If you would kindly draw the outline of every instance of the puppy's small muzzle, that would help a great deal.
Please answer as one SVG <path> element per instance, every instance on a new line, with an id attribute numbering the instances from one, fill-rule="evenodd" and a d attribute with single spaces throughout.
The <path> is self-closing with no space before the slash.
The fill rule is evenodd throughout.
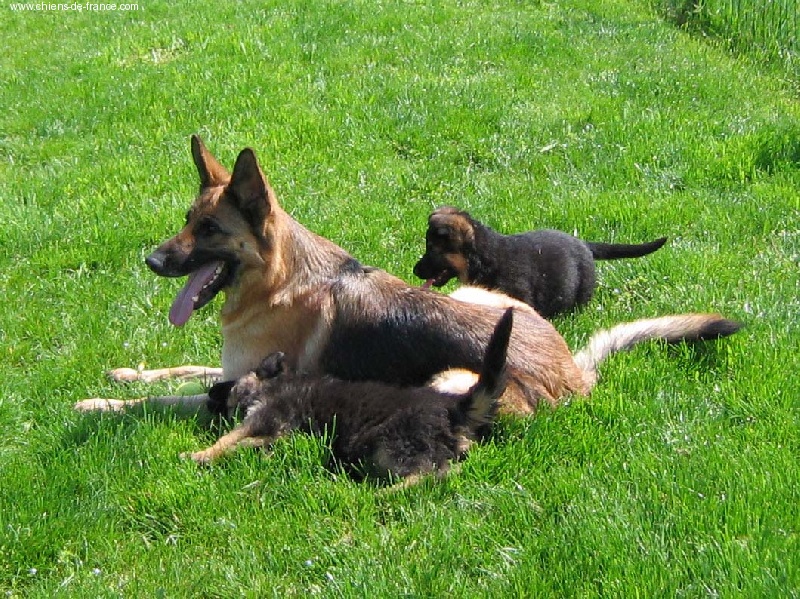
<path id="1" fill-rule="evenodd" d="M 423 279 L 427 279 L 431 278 L 436 275 L 432 274 L 432 268 L 431 261 L 426 254 L 417 262 L 413 269 L 413 274 L 417 277 Z"/>

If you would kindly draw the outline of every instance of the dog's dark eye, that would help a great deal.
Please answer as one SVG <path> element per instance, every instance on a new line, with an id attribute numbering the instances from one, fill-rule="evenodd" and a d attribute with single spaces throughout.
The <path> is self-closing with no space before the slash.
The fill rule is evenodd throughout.
<path id="1" fill-rule="evenodd" d="M 203 218 L 198 224 L 195 229 L 195 234 L 197 235 L 208 236 L 224 232 L 223 231 L 217 222 L 211 218 Z"/>

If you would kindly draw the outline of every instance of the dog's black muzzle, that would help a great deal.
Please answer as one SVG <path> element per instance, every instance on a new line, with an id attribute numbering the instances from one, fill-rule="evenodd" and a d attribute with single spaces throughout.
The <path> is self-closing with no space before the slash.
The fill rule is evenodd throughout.
<path id="1" fill-rule="evenodd" d="M 161 246 L 153 252 L 145 259 L 145 263 L 156 275 L 167 277 L 178 277 L 185 276 L 192 272 L 200 263 L 196 260 L 192 260 L 190 254 L 172 249 L 166 249 Z"/>
<path id="2" fill-rule="evenodd" d="M 417 262 L 413 269 L 413 274 L 417 277 L 423 279 L 429 279 L 434 277 L 439 273 L 434 271 L 431 261 L 426 254 Z"/>
<path id="3" fill-rule="evenodd" d="M 208 263 L 219 261 L 225 262 L 232 275 L 238 264 L 235 257 L 226 252 L 212 251 L 196 247 L 188 247 L 184 244 L 177 243 L 174 239 L 166 242 L 160 246 L 145 259 L 145 263 L 155 274 L 165 277 L 181 277 L 186 276 Z"/>

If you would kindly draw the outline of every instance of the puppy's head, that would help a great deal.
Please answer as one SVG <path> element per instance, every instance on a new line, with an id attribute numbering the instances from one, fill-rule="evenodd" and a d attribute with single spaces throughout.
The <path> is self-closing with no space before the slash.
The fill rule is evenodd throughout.
<path id="1" fill-rule="evenodd" d="M 416 276 L 426 280 L 426 285 L 442 286 L 456 276 L 463 281 L 467 279 L 468 261 L 467 257 L 474 247 L 475 234 L 473 222 L 467 213 L 452 207 L 442 207 L 430 214 L 426 236 L 426 252 L 415 266 L 413 271 Z"/>
<path id="2" fill-rule="evenodd" d="M 209 400 L 206 405 L 212 413 L 231 415 L 237 409 L 241 409 L 246 413 L 251 407 L 266 399 L 269 392 L 270 383 L 289 370 L 284 352 L 276 352 L 265 357 L 255 370 L 235 381 L 226 381 L 215 384 L 209 390 Z"/>

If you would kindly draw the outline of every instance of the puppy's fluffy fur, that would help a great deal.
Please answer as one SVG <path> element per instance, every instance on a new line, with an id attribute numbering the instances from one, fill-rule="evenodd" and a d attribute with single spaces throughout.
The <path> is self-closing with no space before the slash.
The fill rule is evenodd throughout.
<path id="1" fill-rule="evenodd" d="M 560 231 L 546 229 L 513 235 L 502 235 L 471 217 L 468 213 L 451 207 L 441 207 L 430 215 L 426 239 L 426 252 L 414 267 L 414 274 L 438 288 L 456 276 L 463 283 L 501 291 L 534 307 L 542 316 L 549 318 L 588 303 L 595 289 L 595 260 L 639 257 L 654 252 L 666 242 L 666 237 L 640 245 L 614 244 L 586 242 Z"/>
<path id="2" fill-rule="evenodd" d="M 440 392 L 431 387 L 399 387 L 376 382 L 350 382 L 328 377 L 315 377 L 291 372 L 284 355 L 278 351 L 265 358 L 257 370 L 234 382 L 218 383 L 210 389 L 209 408 L 213 411 L 243 411 L 245 415 L 242 423 L 213 446 L 190 456 L 197 462 L 206 463 L 244 443 L 251 445 L 264 445 L 295 430 L 330 435 L 333 455 L 339 464 L 357 477 L 404 478 L 428 473 L 445 474 L 453 462 L 461 458 L 472 443 L 483 438 L 489 433 L 497 408 L 497 399 L 505 389 L 505 370 L 506 354 L 512 326 L 512 309 L 508 308 L 498 323 L 489 342 L 480 376 L 476 384 L 463 394 Z"/>

